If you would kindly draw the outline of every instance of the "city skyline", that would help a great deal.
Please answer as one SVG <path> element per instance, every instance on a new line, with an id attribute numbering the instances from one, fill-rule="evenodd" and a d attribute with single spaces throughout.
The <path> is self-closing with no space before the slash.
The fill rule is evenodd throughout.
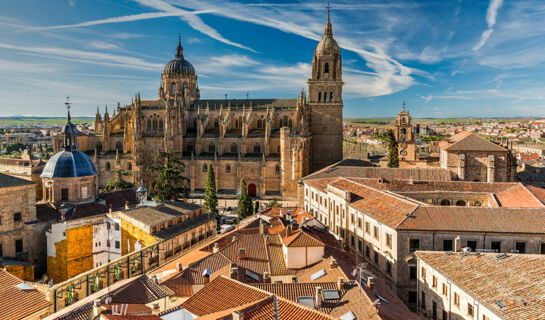
<path id="1" fill-rule="evenodd" d="M 120 2 L 67 0 L 53 4 L 30 1 L 22 5 L 12 0 L 0 4 L 3 12 L 0 27 L 4 36 L 0 41 L 0 115 L 62 116 L 65 112 L 62 104 L 68 93 L 74 102 L 73 115 L 78 116 L 93 116 L 98 105 L 103 113 L 106 104 L 112 108 L 118 102 L 128 104 L 136 92 L 140 92 L 143 99 L 156 99 L 162 68 L 173 57 L 180 33 L 185 56 L 196 68 L 202 98 L 247 98 L 295 98 L 309 77 L 313 49 L 322 35 L 327 13 L 327 2 L 253 3 L 234 2 L 137 0 Z M 331 2 L 333 32 L 343 51 L 344 75 L 344 117 L 392 117 L 400 110 L 403 99 L 414 117 L 487 117 L 545 116 L 543 89 L 545 81 L 540 70 L 545 62 L 544 45 L 538 42 L 545 29 L 539 22 L 545 14 L 545 5 L 537 1 L 504 2 L 500 0 L 487 1 L 411 2 Z"/>

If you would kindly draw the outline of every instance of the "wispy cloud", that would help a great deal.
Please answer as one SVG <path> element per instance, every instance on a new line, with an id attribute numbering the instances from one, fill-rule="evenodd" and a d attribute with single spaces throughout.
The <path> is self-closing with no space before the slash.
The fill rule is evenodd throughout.
<path id="1" fill-rule="evenodd" d="M 94 49 L 101 49 L 106 50 L 117 49 L 121 48 L 117 45 L 109 42 L 101 41 L 97 41 L 99 40 L 95 41 L 91 41 L 88 43 L 88 47 Z"/>
<path id="2" fill-rule="evenodd" d="M 433 98 L 431 94 L 428 94 L 428 96 L 421 96 L 420 98 L 426 102 L 427 103 L 429 103 Z"/>
<path id="3" fill-rule="evenodd" d="M 490 0 L 489 6 L 487 10 L 486 20 L 488 27 L 481 35 L 479 42 L 473 47 L 473 51 L 477 51 L 485 45 L 494 30 L 494 26 L 496 23 L 497 14 L 503 3 L 503 0 Z"/>

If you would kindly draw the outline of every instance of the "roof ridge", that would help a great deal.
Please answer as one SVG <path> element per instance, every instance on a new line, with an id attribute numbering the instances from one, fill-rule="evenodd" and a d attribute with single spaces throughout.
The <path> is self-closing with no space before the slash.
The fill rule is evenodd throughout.
<path id="1" fill-rule="evenodd" d="M 403 196 L 389 190 L 380 190 L 360 183 L 356 181 L 343 178 L 342 179 L 366 188 L 370 189 L 379 193 L 387 194 L 404 201 L 405 202 L 409 204 L 415 204 L 415 202 L 418 202 L 414 200 L 414 199 Z M 419 201 L 418 203 L 417 203 L 419 205 Z"/>
<path id="2" fill-rule="evenodd" d="M 530 193 L 530 195 L 545 207 L 545 203 L 538 198 L 537 195 L 535 195 L 533 191 L 525 185 L 520 182 L 519 183 L 524 189 Z"/>

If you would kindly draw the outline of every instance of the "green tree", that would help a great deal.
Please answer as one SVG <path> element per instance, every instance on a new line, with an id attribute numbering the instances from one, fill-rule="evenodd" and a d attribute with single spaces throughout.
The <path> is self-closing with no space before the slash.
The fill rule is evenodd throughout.
<path id="1" fill-rule="evenodd" d="M 396 139 L 392 130 L 389 130 L 387 133 L 388 148 L 389 152 L 388 157 L 388 162 L 387 166 L 391 168 L 395 168 L 399 167 L 398 148 L 398 143 Z"/>
<path id="2" fill-rule="evenodd" d="M 238 209 L 237 207 L 238 215 L 238 221 L 240 221 L 247 217 L 251 215 L 253 210 L 252 206 L 252 202 L 248 194 L 246 183 L 243 177 L 240 182 L 240 192 L 238 200 Z"/>
<path id="3" fill-rule="evenodd" d="M 206 180 L 206 185 L 205 196 L 203 204 L 204 210 L 214 215 L 217 221 L 218 228 L 220 224 L 220 217 L 218 207 L 218 201 L 216 193 L 216 187 L 215 176 L 213 167 L 210 163 L 208 166 Z"/>
<path id="4" fill-rule="evenodd" d="M 267 203 L 266 202 L 265 208 L 267 209 L 275 207 L 280 207 L 282 206 L 279 200 L 277 199 L 273 199 L 273 200 Z"/>
<path id="5" fill-rule="evenodd" d="M 150 192 L 154 195 L 154 199 L 158 201 L 162 201 L 170 199 L 173 197 L 187 196 L 189 188 L 187 184 L 189 180 L 188 178 L 182 176 L 185 167 L 179 157 L 179 152 L 169 151 L 167 152 L 158 152 L 154 159 L 153 164 L 147 167 L 148 174 L 158 174 L 152 181 L 150 187 Z"/>
<path id="6" fill-rule="evenodd" d="M 134 187 L 134 184 L 123 179 L 122 176 L 130 175 L 131 172 L 129 170 L 113 169 L 109 171 L 115 173 L 115 179 L 108 180 L 106 185 L 104 189 L 105 192 L 109 192 L 122 190 L 132 188 Z"/>
<path id="7" fill-rule="evenodd" d="M 256 200 L 254 203 L 254 214 L 257 214 L 259 211 L 260 206 L 260 202 Z"/>

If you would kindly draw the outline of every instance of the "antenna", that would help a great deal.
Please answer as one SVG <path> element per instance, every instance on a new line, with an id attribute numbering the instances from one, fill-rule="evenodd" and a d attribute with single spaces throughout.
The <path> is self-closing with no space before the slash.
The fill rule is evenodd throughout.
<path id="1" fill-rule="evenodd" d="M 225 95 L 225 100 L 227 100 L 227 92 Z"/>
<path id="2" fill-rule="evenodd" d="M 247 90 L 246 97 L 247 101 L 249 98 L 249 93 Z"/>

